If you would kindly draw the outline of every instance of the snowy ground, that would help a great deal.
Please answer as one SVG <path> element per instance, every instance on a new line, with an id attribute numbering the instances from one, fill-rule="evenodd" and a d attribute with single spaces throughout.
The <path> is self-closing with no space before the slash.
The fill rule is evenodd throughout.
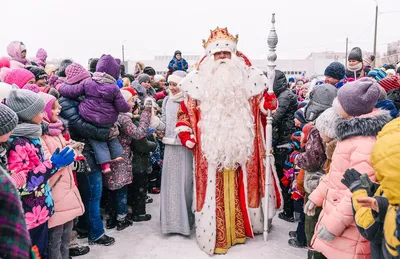
<path id="1" fill-rule="evenodd" d="M 152 216 L 152 220 L 144 223 L 136 223 L 132 226 L 122 231 L 111 230 L 106 233 L 116 239 L 115 245 L 109 247 L 97 246 L 91 246 L 91 252 L 85 256 L 76 258 L 89 259 L 110 259 L 144 259 L 163 258 L 186 259 L 192 259 L 211 258 L 200 250 L 197 245 L 194 234 L 187 238 L 177 235 L 169 236 L 161 235 L 159 227 L 159 195 L 153 195 L 154 202 L 148 205 L 147 210 Z M 276 217 L 273 224 L 273 228 L 269 236 L 269 241 L 265 244 L 261 234 L 254 239 L 248 239 L 246 244 L 233 246 L 226 255 L 215 255 L 214 258 L 244 259 L 294 259 L 299 258 L 303 259 L 307 257 L 307 250 L 291 248 L 287 243 L 288 237 L 288 231 L 296 229 L 296 224 L 285 222 Z M 87 245 L 87 241 L 80 243 Z"/>

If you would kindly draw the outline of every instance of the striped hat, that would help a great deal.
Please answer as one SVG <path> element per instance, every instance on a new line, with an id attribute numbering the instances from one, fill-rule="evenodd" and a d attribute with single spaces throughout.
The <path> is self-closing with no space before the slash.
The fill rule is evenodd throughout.
<path id="1" fill-rule="evenodd" d="M 386 72 L 384 70 L 377 68 L 376 68 L 372 70 L 368 73 L 368 77 L 372 77 L 373 78 L 378 82 L 379 82 L 386 77 Z"/>
<path id="2" fill-rule="evenodd" d="M 388 92 L 393 89 L 396 89 L 400 88 L 400 76 L 398 75 L 393 75 L 395 76 L 388 77 L 380 81 L 379 80 L 379 85 L 383 88 L 384 88 L 386 92 Z"/>

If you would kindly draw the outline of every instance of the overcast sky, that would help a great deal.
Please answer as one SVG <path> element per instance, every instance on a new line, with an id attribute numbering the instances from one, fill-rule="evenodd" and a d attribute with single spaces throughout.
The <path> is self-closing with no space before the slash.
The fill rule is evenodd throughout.
<path id="1" fill-rule="evenodd" d="M 50 59 L 68 57 L 85 64 L 89 57 L 98 57 L 105 52 L 121 58 L 121 45 L 125 43 L 125 58 L 133 60 L 144 59 L 152 59 L 156 55 L 171 54 L 177 49 L 188 54 L 203 54 L 202 39 L 208 39 L 210 29 L 227 26 L 231 34 L 239 34 L 239 49 L 251 58 L 265 58 L 268 51 L 266 42 L 270 27 L 271 13 L 276 12 L 276 27 L 279 39 L 277 51 L 279 58 L 305 58 L 309 53 L 328 50 L 337 51 L 345 51 L 345 37 L 349 37 L 350 47 L 359 46 L 364 50 L 372 51 L 373 47 L 375 8 L 376 0 L 249 0 L 245 1 L 219 0 L 186 1 L 180 0 L 60 0 L 0 0 L 2 26 L 0 26 L 0 56 L 7 55 L 6 48 L 9 41 L 18 40 L 23 41 L 27 47 L 29 57 L 34 56 L 39 47 L 46 49 Z M 399 18 L 400 12 L 400 0 L 378 0 L 380 10 L 378 32 L 378 50 L 385 51 L 387 43 L 400 40 Z"/>

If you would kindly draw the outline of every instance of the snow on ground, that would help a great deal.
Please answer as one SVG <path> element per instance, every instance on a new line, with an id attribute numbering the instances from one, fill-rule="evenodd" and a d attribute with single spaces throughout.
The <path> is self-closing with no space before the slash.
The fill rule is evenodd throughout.
<path id="1" fill-rule="evenodd" d="M 201 251 L 197 245 L 194 233 L 189 237 L 185 237 L 178 235 L 165 236 L 160 233 L 159 220 L 159 195 L 153 195 L 154 202 L 147 205 L 147 212 L 152 215 L 152 220 L 142 223 L 134 223 L 134 225 L 122 231 L 111 230 L 106 232 L 108 236 L 113 236 L 116 240 L 115 244 L 109 247 L 97 246 L 90 246 L 91 250 L 88 255 L 76 258 L 89 259 L 147 259 L 159 258 L 192 259 L 212 258 Z M 273 228 L 269 236 L 269 241 L 264 243 L 262 235 L 257 235 L 255 239 L 248 239 L 245 245 L 237 245 L 231 248 L 226 255 L 214 255 L 213 258 L 246 259 L 303 259 L 307 257 L 307 250 L 291 248 L 287 243 L 288 237 L 288 232 L 296 229 L 296 224 L 283 221 L 276 217 L 273 223 Z M 80 243 L 87 245 L 87 240 Z"/>

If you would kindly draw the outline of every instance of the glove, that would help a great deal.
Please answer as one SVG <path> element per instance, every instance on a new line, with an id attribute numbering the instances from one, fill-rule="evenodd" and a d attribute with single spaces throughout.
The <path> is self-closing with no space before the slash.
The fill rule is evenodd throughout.
<path id="1" fill-rule="evenodd" d="M 361 175 L 358 171 L 352 168 L 353 169 L 348 169 L 343 176 L 343 179 L 340 181 L 347 187 L 348 187 L 351 192 L 354 192 L 361 189 L 365 189 L 367 192 L 368 196 L 372 197 L 372 190 L 373 186 L 374 186 L 372 182 L 369 178 L 367 174 L 365 174 Z"/>
<path id="2" fill-rule="evenodd" d="M 322 240 L 329 242 L 331 242 L 337 237 L 331 233 L 327 230 L 325 226 L 321 226 L 323 227 L 319 229 L 318 233 L 318 237 Z"/>
<path id="3" fill-rule="evenodd" d="M 263 108 L 266 110 L 271 110 L 271 111 L 276 109 L 278 105 L 276 96 L 274 95 L 276 94 L 268 94 L 268 92 L 265 92 L 264 97 L 264 104 Z"/>
<path id="4" fill-rule="evenodd" d="M 189 149 L 189 150 L 193 150 L 196 144 L 196 139 L 195 141 L 194 135 L 193 135 L 188 132 L 180 132 L 178 135 L 181 141 L 182 145 Z"/>
<path id="5" fill-rule="evenodd" d="M 308 216 L 313 216 L 315 215 L 316 207 L 317 207 L 315 203 L 310 200 L 309 199 L 304 207 L 304 213 Z"/>
<path id="6" fill-rule="evenodd" d="M 50 160 L 57 168 L 61 168 L 69 165 L 74 162 L 74 155 L 75 157 L 74 151 L 69 147 L 65 147 L 60 153 L 59 148 L 57 148 L 51 157 Z"/>
<path id="7" fill-rule="evenodd" d="M 144 107 L 146 108 L 150 108 L 150 110 L 153 106 L 153 101 L 150 99 L 146 99 L 145 102 Z"/>
<path id="8" fill-rule="evenodd" d="M 117 125 L 114 125 L 110 128 L 109 139 L 113 139 L 119 136 L 119 130 Z"/>

